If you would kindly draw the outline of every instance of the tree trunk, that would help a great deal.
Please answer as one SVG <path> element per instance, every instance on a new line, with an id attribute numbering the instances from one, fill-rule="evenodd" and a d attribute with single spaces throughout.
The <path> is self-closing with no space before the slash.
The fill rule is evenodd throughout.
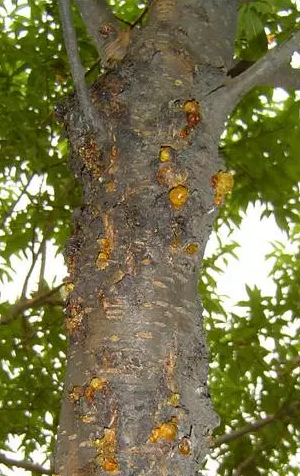
<path id="1" fill-rule="evenodd" d="M 203 255 L 215 213 L 211 176 L 219 170 L 218 142 L 228 110 L 219 93 L 217 104 L 213 93 L 222 83 L 232 64 L 236 18 L 237 2 L 221 0 L 184 0 L 180 2 L 157 0 L 151 10 L 148 26 L 136 32 L 124 60 L 102 75 L 91 90 L 92 101 L 105 128 L 105 135 L 94 134 L 85 122 L 75 96 L 66 103 L 65 122 L 71 149 L 71 167 L 83 190 L 83 205 L 74 215 L 74 232 L 66 251 L 70 280 L 66 324 L 70 337 L 67 371 L 57 448 L 56 471 L 60 476 L 88 476 L 100 474 L 194 476 L 208 448 L 209 434 L 217 423 L 207 387 L 207 353 L 201 315 L 201 306 L 197 297 L 197 281 Z"/>

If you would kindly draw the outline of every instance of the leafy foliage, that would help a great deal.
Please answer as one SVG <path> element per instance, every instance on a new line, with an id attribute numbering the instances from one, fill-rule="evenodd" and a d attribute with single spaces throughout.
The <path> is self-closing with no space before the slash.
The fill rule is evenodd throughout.
<path id="1" fill-rule="evenodd" d="M 268 47 L 268 43 L 272 43 L 275 40 L 278 45 L 286 40 L 296 27 L 299 20 L 299 13 L 296 6 L 296 2 L 294 3 L 289 0 L 279 0 L 275 2 L 272 0 L 261 0 L 257 1 L 242 1 L 239 10 L 238 29 L 236 39 L 236 57 L 246 60 L 254 61 L 261 57 L 266 52 Z"/>
<path id="2" fill-rule="evenodd" d="M 62 303 L 59 293 L 48 294 L 52 287 L 45 268 L 45 250 L 51 243 L 60 252 L 69 234 L 71 212 L 80 202 L 80 194 L 69 173 L 67 162 L 68 151 L 55 118 L 55 106 L 71 89 L 68 60 L 63 46 L 56 3 L 49 0 L 13 0 L 10 7 L 7 2 L 0 1 L 0 62 L 1 117 L 0 138 L 1 189 L 0 278 L 3 285 L 15 280 L 21 268 L 28 267 L 24 283 L 14 304 L 5 296 L 0 308 L 1 316 L 7 324 L 1 324 L 0 371 L 0 448 L 9 450 L 8 437 L 13 435 L 22 437 L 21 447 L 29 459 L 40 445 L 48 456 L 52 452 L 58 417 L 60 395 L 63 379 L 66 344 L 62 322 Z M 274 215 L 279 227 L 286 232 L 293 246 L 292 251 L 286 250 L 286 244 L 276 243 L 268 258 L 273 261 L 272 275 L 276 288 L 275 296 L 264 296 L 257 287 L 247 289 L 248 299 L 238 303 L 239 311 L 234 313 L 226 311 L 217 290 L 217 280 L 229 256 L 235 256 L 237 243 L 219 244 L 219 248 L 205 260 L 199 288 L 206 311 L 212 363 L 211 386 L 215 406 L 221 417 L 221 423 L 214 436 L 214 456 L 219 461 L 219 475 L 242 474 L 298 474 L 290 459 L 299 446 L 299 306 L 300 284 L 299 217 L 299 96 L 292 91 L 279 101 L 271 88 L 250 91 L 233 113 L 219 147 L 228 167 L 235 172 L 235 187 L 231 198 L 222 209 L 216 224 L 216 229 L 225 224 L 231 231 L 240 224 L 249 203 L 261 202 L 264 216 Z M 236 57 L 254 61 L 266 52 L 270 40 L 280 44 L 296 27 L 300 15 L 295 4 L 289 0 L 241 2 L 236 43 Z M 86 69 L 92 68 L 97 61 L 94 47 L 86 39 L 85 30 L 79 16 L 74 15 L 81 53 Z M 135 0 L 110 3 L 117 17 L 131 23 L 137 20 L 145 5 Z"/>
<path id="3" fill-rule="evenodd" d="M 219 474 L 224 475 L 231 474 L 234 470 L 244 474 L 268 474 L 272 469 L 281 474 L 297 474 L 297 468 L 291 462 L 291 454 L 296 454 L 299 446 L 299 420 L 300 416 L 299 383 L 300 350 L 299 333 L 300 324 L 299 313 L 299 289 L 300 265 L 299 242 L 299 224 L 294 228 L 291 238 L 296 250 L 286 251 L 286 244 L 276 243 L 267 258 L 274 261 L 271 273 L 276 286 L 276 291 L 273 296 L 264 296 L 256 286 L 252 289 L 246 285 L 248 299 L 237 303 L 239 309 L 238 313 L 229 312 L 224 310 L 216 293 L 216 282 L 211 276 L 212 271 L 219 271 L 216 261 L 227 253 L 232 253 L 228 245 L 224 252 L 220 250 L 211 258 L 206 261 L 200 286 L 207 314 L 207 324 L 213 368 L 211 375 L 211 388 L 216 409 L 221 417 L 221 424 L 215 432 L 215 456 L 220 463 Z M 211 300 L 217 304 L 211 306 Z M 209 263 L 213 258 L 213 266 Z M 289 447 L 289 452 L 283 449 Z"/>
<path id="4" fill-rule="evenodd" d="M 9 319 L 8 324 L 1 324 L 0 369 L 1 377 L 0 400 L 0 447 L 8 450 L 8 435 L 20 435 L 25 456 L 29 456 L 34 449 L 41 447 L 49 454 L 53 448 L 55 430 L 57 426 L 64 369 L 66 341 L 62 327 L 61 299 L 58 294 L 44 306 L 30 307 L 30 300 L 35 301 L 33 291 L 37 290 L 29 282 L 35 272 L 39 274 L 38 292 L 45 295 L 45 243 L 55 245 L 58 250 L 62 249 L 69 233 L 71 209 L 79 202 L 79 194 L 67 167 L 67 152 L 64 140 L 59 138 L 61 133 L 55 118 L 54 105 L 69 89 L 71 84 L 66 56 L 63 50 L 56 3 L 37 1 L 28 4 L 14 1 L 8 11 L 7 3 L 1 2 L 0 79 L 1 100 L 0 161 L 2 172 L 0 176 L 1 198 L 0 204 L 1 226 L 0 237 L 1 243 L 0 278 L 3 285 L 16 278 L 28 267 L 27 275 L 22 289 L 18 290 L 20 300 L 14 305 L 9 304 L 4 287 L 0 309 L 2 320 Z"/>
<path id="5" fill-rule="evenodd" d="M 213 456 L 219 464 L 218 474 L 223 475 L 288 474 L 298 474 L 298 465 L 291 456 L 296 455 L 299 447 L 299 421 L 300 411 L 299 388 L 299 270 L 299 180 L 300 174 L 298 157 L 299 137 L 298 121 L 299 113 L 299 95 L 291 91 L 285 93 L 264 87 L 250 92 L 237 107 L 231 117 L 220 144 L 220 151 L 225 158 L 227 167 L 235 171 L 235 188 L 230 199 L 222 209 L 216 222 L 216 231 L 225 225 L 230 232 L 240 225 L 250 203 L 259 203 L 262 211 L 261 218 L 273 215 L 279 228 L 287 234 L 287 243 L 273 243 L 274 250 L 266 257 L 274 263 L 270 274 L 276 287 L 274 295 L 263 295 L 257 287 L 246 287 L 248 299 L 237 303 L 237 313 L 225 308 L 217 289 L 217 273 L 221 272 L 220 261 L 234 251 L 220 243 L 219 249 L 205 261 L 199 286 L 207 316 L 206 321 L 212 361 L 211 388 L 215 407 L 222 420 L 214 434 Z M 287 9 L 287 3 L 254 2 L 243 6 L 241 14 L 258 15 L 263 26 L 272 24 L 264 16 L 268 9 Z M 289 15 L 283 17 L 285 26 L 278 27 L 282 35 L 269 28 L 279 42 L 289 34 L 297 14 L 294 5 L 289 5 Z M 260 45 L 262 33 L 257 26 L 257 36 L 249 31 L 247 48 L 250 56 L 240 56 L 246 59 L 254 59 L 261 55 L 250 38 L 252 33 Z M 245 18 L 240 18 L 239 30 L 255 28 Z M 239 52 L 239 34 L 236 41 Z"/>
<path id="6" fill-rule="evenodd" d="M 279 95 L 270 88 L 262 88 L 254 90 L 242 100 L 232 115 L 220 148 L 226 159 L 227 166 L 235 170 L 235 188 L 229 207 L 223 211 L 219 219 L 219 223 L 225 220 L 229 226 L 228 218 L 237 225 L 241 222 L 241 211 L 245 211 L 249 203 L 258 200 L 264 207 L 263 216 L 269 216 L 272 212 L 279 227 L 288 232 L 290 223 L 297 222 L 299 215 L 299 186 L 300 166 L 298 158 L 298 154 L 300 127 L 298 119 L 299 115 L 299 96 L 294 92 L 289 92 L 285 99 L 275 99 Z"/>
<path id="7" fill-rule="evenodd" d="M 112 9 L 116 17 L 122 21 L 125 21 L 131 24 L 134 24 L 136 20 L 140 17 L 141 14 L 145 9 L 148 2 L 146 1 L 142 1 L 138 2 L 138 1 L 129 0 L 121 1 L 110 0 L 106 3 L 108 3 Z"/>

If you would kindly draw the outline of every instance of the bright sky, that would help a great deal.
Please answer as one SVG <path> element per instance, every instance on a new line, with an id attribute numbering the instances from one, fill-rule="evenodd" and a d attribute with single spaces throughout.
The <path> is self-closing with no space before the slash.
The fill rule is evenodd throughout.
<path id="1" fill-rule="evenodd" d="M 251 287 L 255 285 L 267 294 L 272 294 L 275 288 L 271 278 L 268 275 L 271 269 L 271 262 L 265 260 L 265 255 L 272 250 L 271 242 L 276 240 L 286 242 L 286 236 L 278 227 L 273 217 L 260 219 L 260 209 L 258 205 L 254 206 L 250 205 L 248 209 L 240 230 L 235 231 L 230 237 L 228 241 L 235 241 L 242 246 L 234 251 L 239 257 L 238 261 L 234 257 L 229 257 L 229 262 L 224 275 L 218 276 L 218 286 L 219 294 L 229 296 L 227 302 L 227 306 L 247 297 L 245 290 L 245 282 Z M 217 240 L 214 234 L 209 241 L 206 251 L 206 255 L 212 254 L 217 244 Z M 222 241 L 226 239 L 226 228 L 224 227 L 220 234 Z"/>

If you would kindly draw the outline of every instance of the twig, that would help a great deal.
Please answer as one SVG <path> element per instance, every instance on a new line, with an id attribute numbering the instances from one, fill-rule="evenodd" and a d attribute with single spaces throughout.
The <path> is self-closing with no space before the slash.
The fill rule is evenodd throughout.
<path id="1" fill-rule="evenodd" d="M 47 246 L 46 248 L 47 242 L 46 238 L 44 235 L 41 245 L 41 250 L 40 248 L 41 258 L 41 263 L 39 276 L 38 287 L 38 291 L 42 291 L 43 287 L 45 273 L 46 261 L 46 256 Z"/>
<path id="2" fill-rule="evenodd" d="M 268 442 L 268 443 L 263 442 L 265 441 L 260 441 L 249 456 L 247 456 L 239 463 L 237 467 L 233 472 L 232 476 L 240 476 L 246 473 L 247 473 L 247 471 L 243 471 L 247 468 L 249 468 L 249 466 L 254 464 L 258 454 L 262 452 L 264 449 L 268 449 L 268 446 L 272 451 L 272 444 Z"/>
<path id="3" fill-rule="evenodd" d="M 35 227 L 33 230 L 32 247 L 31 245 L 32 261 L 30 267 L 24 281 L 21 294 L 21 298 L 19 299 L 25 299 L 27 291 L 28 285 L 29 280 L 36 264 L 41 250 L 42 248 L 42 241 L 41 243 L 37 252 L 37 253 L 34 252 L 35 236 L 34 238 L 35 232 Z"/>
<path id="4" fill-rule="evenodd" d="M 215 440 L 215 441 L 212 446 L 215 447 L 221 446 L 223 443 L 227 443 L 236 439 L 244 435 L 249 433 L 253 433 L 275 421 L 276 417 L 275 415 L 270 415 L 265 418 L 257 420 L 254 422 L 236 430 L 230 433 L 223 435 Z"/>
<path id="5" fill-rule="evenodd" d="M 249 467 L 249 466 L 255 459 L 256 455 L 257 454 L 253 453 L 243 460 L 233 472 L 233 476 L 240 476 L 245 468 Z"/>
<path id="6" fill-rule="evenodd" d="M 3 454 L 0 453 L 0 463 L 5 465 L 9 467 L 15 467 L 24 469 L 28 471 L 29 471 L 43 475 L 44 474 L 49 475 L 53 474 L 53 470 L 52 468 L 48 469 L 36 464 L 32 463 L 28 461 L 18 461 L 7 457 Z"/>
<path id="7" fill-rule="evenodd" d="M 43 293 L 38 294 L 32 298 L 28 299 L 20 299 L 12 308 L 9 317 L 5 317 L 0 320 L 0 324 L 3 325 L 9 324 L 12 321 L 17 318 L 19 314 L 23 312 L 29 308 L 33 308 L 37 307 L 42 304 L 52 304 L 57 302 L 61 305 L 61 301 L 50 299 L 54 294 L 58 292 L 60 288 L 65 284 L 63 283 L 51 290 Z"/>
<path id="8" fill-rule="evenodd" d="M 278 370 L 278 372 L 281 376 L 285 374 L 286 374 L 290 375 L 292 371 L 298 367 L 299 367 L 300 363 L 300 352 L 299 354 L 289 361 L 285 361 L 281 369 Z M 297 380 L 297 375 L 296 378 Z"/>

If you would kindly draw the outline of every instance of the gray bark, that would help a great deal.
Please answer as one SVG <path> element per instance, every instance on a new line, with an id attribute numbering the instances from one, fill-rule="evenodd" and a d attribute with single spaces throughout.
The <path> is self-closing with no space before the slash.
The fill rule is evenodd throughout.
<path id="1" fill-rule="evenodd" d="M 87 476 L 104 474 L 188 476 L 196 474 L 203 457 L 207 452 L 209 436 L 218 421 L 211 404 L 207 383 L 208 360 L 202 321 L 201 305 L 197 295 L 197 281 L 203 255 L 213 220 L 213 193 L 209 178 L 219 170 L 218 143 L 229 108 L 225 99 L 218 95 L 218 108 L 213 93 L 222 83 L 232 63 L 235 31 L 237 2 L 186 0 L 180 2 L 156 2 L 151 11 L 149 26 L 136 32 L 124 60 L 100 78 L 91 90 L 92 101 L 106 129 L 105 139 L 91 131 L 75 97 L 69 99 L 65 121 L 71 148 L 71 167 L 83 190 L 83 205 L 74 216 L 74 232 L 66 251 L 70 281 L 75 285 L 68 302 L 66 323 L 70 336 L 70 343 L 64 397 L 57 448 L 56 473 L 62 476 Z M 185 111 L 186 101 L 198 101 L 200 121 L 188 117 Z M 179 185 L 186 194 L 186 200 L 176 205 L 171 194 Z M 159 158 L 161 147 L 169 147 L 171 162 L 162 162 Z"/>

